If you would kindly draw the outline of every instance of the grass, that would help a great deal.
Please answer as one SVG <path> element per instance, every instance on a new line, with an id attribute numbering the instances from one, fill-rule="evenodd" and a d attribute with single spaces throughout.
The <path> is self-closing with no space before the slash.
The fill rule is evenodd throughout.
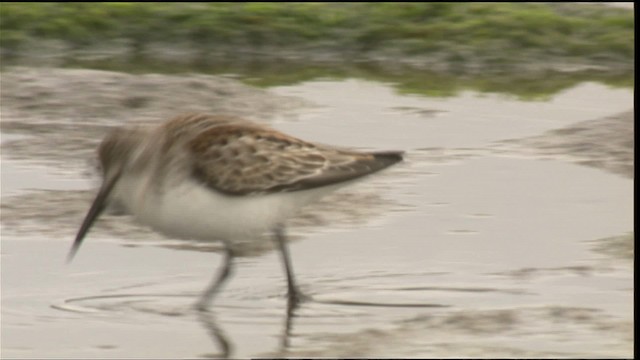
<path id="1" fill-rule="evenodd" d="M 1 2 L 0 7 L 0 54 L 3 66 L 28 62 L 34 58 L 54 58 L 43 45 L 54 43 L 63 59 L 55 65 L 135 72 L 181 73 L 195 71 L 213 74 L 241 74 L 243 82 L 262 87 L 291 84 L 322 77 L 339 79 L 351 77 L 393 83 L 400 92 L 437 96 L 451 96 L 465 90 L 510 94 L 524 100 L 544 99 L 584 81 L 595 81 L 619 87 L 634 87 L 634 15 L 632 11 L 593 4 L 553 3 L 203 3 L 180 2 L 168 3 L 29 3 Z M 553 71 L 558 64 L 585 70 Z M 165 59 L 158 49 L 173 50 L 173 58 Z M 120 51 L 102 51 L 115 48 Z"/>
<path id="2" fill-rule="evenodd" d="M 4 2 L 0 5 L 0 48 L 4 57 L 18 57 L 40 39 L 60 41 L 71 50 L 82 50 L 118 41 L 126 42 L 129 56 L 143 56 L 153 44 L 179 44 L 195 49 L 202 59 L 224 52 L 225 56 L 249 51 L 272 55 L 279 50 L 296 51 L 312 59 L 319 54 L 332 54 L 340 61 L 383 56 L 397 62 L 405 58 L 435 57 L 454 64 L 453 71 L 466 70 L 468 63 L 480 63 L 484 66 L 509 67 L 522 62 L 564 58 L 578 63 L 608 62 L 617 66 L 634 67 L 634 16 L 632 11 L 594 5 L 515 3 L 190 3 L 28 3 Z"/>

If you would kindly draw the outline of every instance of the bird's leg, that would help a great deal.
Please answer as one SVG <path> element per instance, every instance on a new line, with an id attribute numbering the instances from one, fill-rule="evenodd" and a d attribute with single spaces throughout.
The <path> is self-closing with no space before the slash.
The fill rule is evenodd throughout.
<path id="1" fill-rule="evenodd" d="M 287 276 L 289 308 L 295 308 L 301 301 L 310 299 L 309 297 L 304 295 L 298 288 L 295 283 L 294 275 L 286 241 L 286 237 L 284 229 L 284 225 L 278 225 L 274 231 L 274 239 L 278 246 L 281 254 Z"/>
<path id="2" fill-rule="evenodd" d="M 200 311 L 197 313 L 198 319 L 208 332 L 214 342 L 220 349 L 220 353 L 215 355 L 215 358 L 225 359 L 229 359 L 230 355 L 233 351 L 233 345 L 230 341 L 226 334 L 218 324 L 218 323 L 212 312 L 204 311 Z"/>
<path id="3" fill-rule="evenodd" d="M 232 263 L 234 255 L 229 245 L 225 244 L 225 252 L 223 260 L 223 264 L 218 273 L 209 286 L 202 295 L 196 304 L 195 303 L 195 308 L 199 311 L 207 311 L 208 304 L 209 304 L 214 296 L 219 290 L 232 272 Z"/>

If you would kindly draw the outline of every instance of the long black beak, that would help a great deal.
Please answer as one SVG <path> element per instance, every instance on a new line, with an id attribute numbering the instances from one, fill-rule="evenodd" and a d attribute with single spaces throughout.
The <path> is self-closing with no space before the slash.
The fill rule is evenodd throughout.
<path id="1" fill-rule="evenodd" d="M 105 178 L 105 179 L 82 224 L 76 236 L 73 244 L 67 256 L 67 263 L 71 261 L 80 247 L 85 236 L 95 221 L 104 210 L 106 206 L 106 200 L 108 197 L 119 177 L 119 174 Z"/>

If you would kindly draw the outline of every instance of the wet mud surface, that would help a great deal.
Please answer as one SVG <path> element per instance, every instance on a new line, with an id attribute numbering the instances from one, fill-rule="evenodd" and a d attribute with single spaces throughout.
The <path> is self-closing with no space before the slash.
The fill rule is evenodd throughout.
<path id="1" fill-rule="evenodd" d="M 400 95 L 384 84 L 356 80 L 316 81 L 261 91 L 228 78 L 203 75 L 134 75 L 94 70 L 11 68 L 2 73 L 1 124 L 2 181 L 2 356 L 21 358 L 46 357 L 85 358 L 124 357 L 218 357 L 225 352 L 232 357 L 286 356 L 353 357 L 630 357 L 633 351 L 633 111 L 633 93 L 588 83 L 543 102 L 524 102 L 498 96 L 467 93 L 444 99 Z M 363 149 L 401 149 L 407 151 L 407 162 L 375 177 L 331 195 L 309 207 L 290 223 L 292 257 L 299 282 L 313 300 L 286 314 L 284 273 L 268 239 L 246 250 L 233 277 L 209 315 L 197 315 L 190 307 L 219 264 L 218 243 L 199 243 L 166 238 L 134 223 L 128 216 L 106 215 L 93 229 L 76 261 L 66 266 L 64 257 L 98 184 L 94 150 L 107 128 L 133 122 L 154 123 L 188 110 L 240 115 L 308 140 Z"/>

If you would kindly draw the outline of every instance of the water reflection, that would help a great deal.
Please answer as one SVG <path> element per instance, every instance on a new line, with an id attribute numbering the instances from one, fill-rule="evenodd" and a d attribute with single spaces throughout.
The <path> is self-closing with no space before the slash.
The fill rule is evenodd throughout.
<path id="1" fill-rule="evenodd" d="M 216 352 L 202 355 L 207 358 L 232 358 L 236 350 L 233 340 L 227 333 L 216 312 L 226 309 L 197 310 L 190 306 L 186 307 L 182 306 L 178 309 L 168 309 L 166 304 L 158 305 L 158 300 L 177 298 L 184 298 L 186 295 L 166 294 L 113 294 L 111 295 L 100 295 L 66 299 L 51 305 L 51 308 L 68 312 L 82 314 L 97 314 L 112 313 L 122 311 L 133 311 L 152 314 L 167 317 L 184 317 L 194 314 L 198 322 L 205 330 L 214 345 Z M 300 308 L 304 303 L 287 301 L 283 322 L 279 336 L 279 343 L 276 353 L 286 354 L 290 346 L 290 338 L 293 331 L 294 320 L 298 315 Z"/>
<path id="2" fill-rule="evenodd" d="M 348 64 L 330 64 L 289 61 L 262 61 L 253 59 L 248 61 L 225 61 L 221 60 L 205 62 L 183 63 L 170 62 L 153 59 L 138 58 L 134 61 L 100 60 L 74 60 L 66 62 L 63 66 L 74 68 L 86 68 L 137 73 L 161 73 L 170 74 L 194 72 L 217 75 L 231 75 L 250 85 L 264 87 L 294 85 L 302 82 L 325 78 L 338 79 L 354 78 L 381 82 L 391 84 L 401 93 L 443 97 L 456 96 L 459 92 L 469 90 L 481 92 L 512 95 L 522 100 L 547 99 L 559 92 L 585 82 L 598 82 L 617 87 L 633 87 L 633 74 L 625 72 L 600 71 L 592 69 L 574 69 L 564 72 L 550 70 L 541 72 L 506 71 L 475 75 L 427 71 L 408 66 L 396 65 L 384 65 L 373 62 L 363 62 Z"/>
<path id="3" fill-rule="evenodd" d="M 244 315 L 235 321 L 220 318 L 231 313 L 248 309 L 243 306 L 239 307 L 222 305 L 208 310 L 197 310 L 190 303 L 193 299 L 192 295 L 167 293 L 158 294 L 118 293 L 105 295 L 96 295 L 65 299 L 50 306 L 54 309 L 82 315 L 87 318 L 91 316 L 102 317 L 108 315 L 110 319 L 118 316 L 134 322 L 142 321 L 141 315 L 145 314 L 169 321 L 177 318 L 189 319 L 194 318 L 205 332 L 213 344 L 214 351 L 199 355 L 206 358 L 232 358 L 247 349 L 237 348 L 236 342 L 243 338 L 230 336 L 226 329 L 237 326 L 236 322 L 261 323 Z M 324 320 L 330 319 L 336 326 L 345 320 L 343 315 L 374 307 L 390 309 L 397 308 L 404 308 L 409 311 L 413 308 L 436 309 L 447 308 L 451 305 L 431 303 L 396 303 L 383 301 L 365 301 L 349 300 L 349 294 L 336 297 L 310 298 L 303 302 L 295 302 L 287 301 L 282 318 L 278 317 L 282 321 L 276 336 L 278 340 L 277 348 L 269 351 L 272 356 L 283 357 L 300 350 L 293 348 L 292 341 L 296 322 L 303 320 L 305 326 L 317 326 Z M 300 316 L 303 308 L 307 310 L 307 316 Z M 328 313 L 324 305 L 335 308 Z M 179 300 L 181 304 L 175 305 L 174 300 Z M 253 311 L 253 316 L 261 316 Z M 187 300 L 188 304 L 183 303 L 183 299 Z M 334 312 L 332 317 L 326 316 Z M 263 308 L 257 312 L 267 310 Z"/>
<path id="4" fill-rule="evenodd" d="M 198 319 L 207 331 L 217 348 L 219 348 L 221 352 L 210 355 L 213 358 L 221 358 L 225 359 L 230 357 L 234 348 L 228 339 L 228 337 L 218 324 L 215 315 L 209 311 L 198 311 L 197 313 Z"/>

